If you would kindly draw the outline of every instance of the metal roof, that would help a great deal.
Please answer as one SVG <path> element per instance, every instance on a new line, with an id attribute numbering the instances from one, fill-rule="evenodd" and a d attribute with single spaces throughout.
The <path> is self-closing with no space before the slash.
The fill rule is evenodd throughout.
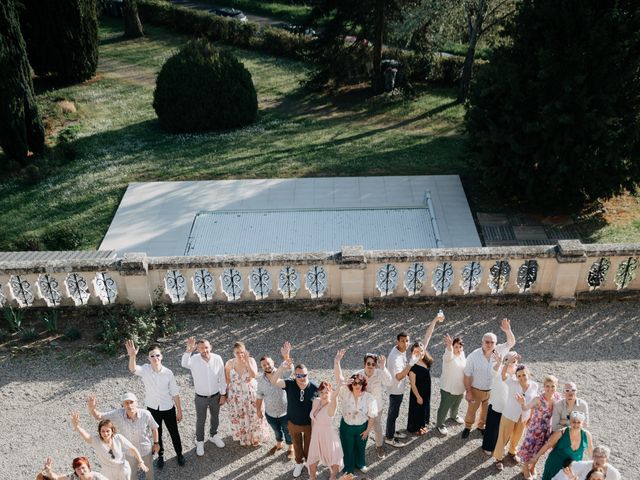
<path id="1" fill-rule="evenodd" d="M 184 255 L 209 255 L 232 254 L 324 252 L 338 252 L 345 245 L 361 245 L 367 250 L 411 249 L 435 248 L 440 246 L 437 224 L 427 205 L 420 207 L 317 209 L 283 209 L 200 212 L 195 216 L 185 250 Z"/>

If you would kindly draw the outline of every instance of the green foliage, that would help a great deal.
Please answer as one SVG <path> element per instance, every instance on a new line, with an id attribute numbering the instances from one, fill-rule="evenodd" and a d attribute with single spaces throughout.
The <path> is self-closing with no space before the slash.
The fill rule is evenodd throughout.
<path id="1" fill-rule="evenodd" d="M 29 151 L 38 153 L 44 149 L 44 129 L 35 100 L 30 68 L 27 58 L 27 54 L 17 15 L 15 8 L 16 4 L 14 0 L 0 2 L 0 71 L 0 145 L 8 158 L 16 161 L 22 164 L 26 164 Z M 0 156 L 0 169 L 6 172 L 8 165 L 2 165 Z"/>
<path id="2" fill-rule="evenodd" d="M 23 176 L 24 180 L 27 185 L 35 185 L 42 180 L 42 174 L 40 169 L 37 165 L 33 164 L 29 164 L 21 172 Z"/>
<path id="3" fill-rule="evenodd" d="M 471 99 L 467 119 L 473 163 L 482 169 L 484 182 L 508 201 L 515 200 L 529 204 L 533 208 L 560 210 L 567 208 L 578 208 L 599 198 L 607 198 L 626 189 L 634 191 L 640 175 L 640 11 L 635 1 L 605 2 L 597 0 L 538 1 L 526 0 L 521 3 L 512 24 L 506 28 L 512 39 L 512 44 L 496 49 L 480 78 Z"/>
<path id="4" fill-rule="evenodd" d="M 5 322 L 5 324 L 9 331 L 14 333 L 20 331 L 22 327 L 22 323 L 24 318 L 24 311 L 20 309 L 14 309 L 11 307 L 4 307 L 3 311 Z"/>
<path id="5" fill-rule="evenodd" d="M 45 314 L 41 315 L 41 320 L 44 326 L 47 333 L 52 334 L 58 332 L 58 321 L 61 313 L 57 310 L 48 310 Z"/>
<path id="6" fill-rule="evenodd" d="M 4 328 L 0 328 L 0 342 L 5 342 L 10 339 L 10 333 L 6 330 Z"/>
<path id="7" fill-rule="evenodd" d="M 19 337 L 21 342 L 25 343 L 29 343 L 37 339 L 38 335 L 34 328 L 30 327 L 30 328 L 21 329 Z"/>
<path id="8" fill-rule="evenodd" d="M 147 23 L 163 26 L 177 32 L 190 34 L 229 45 L 251 48 L 291 58 L 303 58 L 311 38 L 276 29 L 269 26 L 260 26 L 253 22 L 243 22 L 219 16 L 213 15 L 206 11 L 189 8 L 158 0 L 138 0 L 138 9 L 142 20 Z"/>
<path id="9" fill-rule="evenodd" d="M 98 32 L 96 0 L 23 0 L 25 11 L 21 17 L 22 29 L 27 45 L 29 60 L 36 74 L 40 76 L 50 75 L 60 82 L 78 82 L 92 77 L 96 71 L 98 60 Z"/>
<path id="10" fill-rule="evenodd" d="M 370 79 L 373 74 L 372 65 L 372 50 L 367 44 L 357 42 L 349 45 L 339 44 L 327 45 L 327 49 L 320 49 L 316 51 L 317 57 L 316 70 L 312 72 L 310 77 L 306 83 L 311 90 L 320 90 L 324 88 L 332 88 L 345 85 L 361 83 Z"/>
<path id="11" fill-rule="evenodd" d="M 75 142 L 81 129 L 80 125 L 76 124 L 65 128 L 60 131 L 57 137 L 58 141 L 57 146 L 57 150 L 63 158 L 70 161 L 75 159 L 77 155 L 77 149 L 75 145 Z"/>
<path id="12" fill-rule="evenodd" d="M 84 236 L 81 229 L 74 225 L 68 222 L 64 222 L 48 228 L 44 233 L 41 240 L 47 250 L 55 251 L 76 250 L 80 248 L 84 241 Z"/>
<path id="13" fill-rule="evenodd" d="M 68 341 L 75 341 L 79 340 L 82 336 L 81 332 L 78 328 L 74 327 L 69 327 L 65 332 L 63 338 L 63 340 Z"/>
<path id="14" fill-rule="evenodd" d="M 249 71 L 231 53 L 217 49 L 205 39 L 191 41 L 165 63 L 157 77 L 153 106 L 164 129 L 174 132 L 189 132 L 237 128 L 254 122 L 257 115 L 257 95 Z"/>
<path id="15" fill-rule="evenodd" d="M 155 337 L 159 336 L 163 337 L 174 333 L 179 330 L 175 318 L 168 313 L 168 307 L 162 303 L 147 310 L 139 310 L 130 305 L 105 310 L 99 318 L 97 338 L 100 342 L 100 349 L 110 355 L 116 354 L 121 347 L 124 339 L 131 339 L 139 348 L 144 349 L 154 342 Z"/>

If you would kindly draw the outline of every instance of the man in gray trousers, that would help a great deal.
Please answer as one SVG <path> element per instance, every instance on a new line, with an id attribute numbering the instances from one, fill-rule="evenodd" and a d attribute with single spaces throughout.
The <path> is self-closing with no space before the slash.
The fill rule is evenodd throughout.
<path id="1" fill-rule="evenodd" d="M 204 434 L 207 410 L 210 412 L 210 431 L 209 440 L 219 448 L 223 448 L 225 444 L 217 433 L 219 422 L 219 409 L 226 401 L 226 381 L 223 361 L 220 356 L 211 352 L 211 345 L 207 340 L 201 339 L 196 342 L 195 336 L 186 340 L 186 351 L 183 355 L 181 363 L 182 367 L 190 369 L 193 377 L 195 392 L 196 426 L 196 453 L 199 457 L 204 455 Z M 192 355 L 197 346 L 198 354 Z"/>

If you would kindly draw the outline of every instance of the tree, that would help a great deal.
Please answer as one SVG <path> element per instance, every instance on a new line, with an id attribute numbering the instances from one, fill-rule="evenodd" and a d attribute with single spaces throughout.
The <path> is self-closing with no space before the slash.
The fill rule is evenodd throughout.
<path id="1" fill-rule="evenodd" d="M 0 71 L 4 73 L 0 77 L 0 145 L 8 157 L 25 164 L 29 151 L 40 152 L 44 146 L 44 130 L 35 100 L 30 67 L 28 62 L 25 44 L 21 33 L 14 0 L 7 0 L 0 3 Z"/>
<path id="2" fill-rule="evenodd" d="M 368 64 L 372 84 L 376 92 L 382 91 L 382 82 L 381 65 L 383 44 L 387 34 L 386 29 L 389 23 L 400 18 L 404 6 L 415 2 L 407 0 L 374 0 L 370 2 L 364 2 L 360 0 L 322 0 L 314 8 L 310 16 L 309 23 L 316 23 L 321 19 L 327 19 L 326 23 L 317 48 L 315 57 L 320 67 L 321 73 L 335 71 L 336 56 L 343 54 L 345 48 L 357 53 L 364 62 Z M 370 44 L 371 54 L 369 59 L 365 52 Z"/>
<path id="3" fill-rule="evenodd" d="M 506 31 L 512 42 L 495 50 L 471 94 L 466 120 L 474 165 L 482 171 L 485 183 L 508 201 L 515 199 L 537 208 L 558 210 L 581 207 L 600 198 L 607 198 L 626 189 L 635 190 L 640 179 L 640 8 L 635 0 L 524 0 Z"/>
<path id="4" fill-rule="evenodd" d="M 124 0 L 123 5 L 124 29 L 124 36 L 128 38 L 136 38 L 144 36 L 143 28 L 138 13 L 137 4 L 137 0 Z"/>
<path id="5" fill-rule="evenodd" d="M 21 17 L 21 27 L 27 46 L 29 60 L 37 76 L 51 76 L 62 82 L 72 82 L 83 81 L 93 76 L 96 72 L 98 60 L 98 30 L 96 6 L 96 0 L 23 0 L 25 11 Z"/>
<path id="6" fill-rule="evenodd" d="M 462 5 L 466 25 L 468 40 L 468 46 L 462 70 L 458 98 L 461 101 L 466 100 L 469 94 L 477 45 L 481 37 L 487 32 L 499 25 L 515 12 L 514 0 L 463 0 Z"/>

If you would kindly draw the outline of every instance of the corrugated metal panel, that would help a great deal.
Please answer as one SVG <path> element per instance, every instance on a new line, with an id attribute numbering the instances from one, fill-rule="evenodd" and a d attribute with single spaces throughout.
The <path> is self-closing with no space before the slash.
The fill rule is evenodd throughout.
<path id="1" fill-rule="evenodd" d="M 428 208 L 416 208 L 364 209 L 324 209 L 203 212 L 196 214 L 184 255 L 208 255 L 231 254 L 273 253 L 338 252 L 344 245 L 361 245 L 367 250 L 410 249 L 434 248 L 438 246 L 433 220 Z"/>
<path id="2" fill-rule="evenodd" d="M 109 259 L 115 256 L 115 250 L 99 250 L 97 251 L 42 251 L 10 252 L 0 252 L 0 262 L 11 262 L 30 261 L 43 262 L 57 260 L 92 260 Z"/>

